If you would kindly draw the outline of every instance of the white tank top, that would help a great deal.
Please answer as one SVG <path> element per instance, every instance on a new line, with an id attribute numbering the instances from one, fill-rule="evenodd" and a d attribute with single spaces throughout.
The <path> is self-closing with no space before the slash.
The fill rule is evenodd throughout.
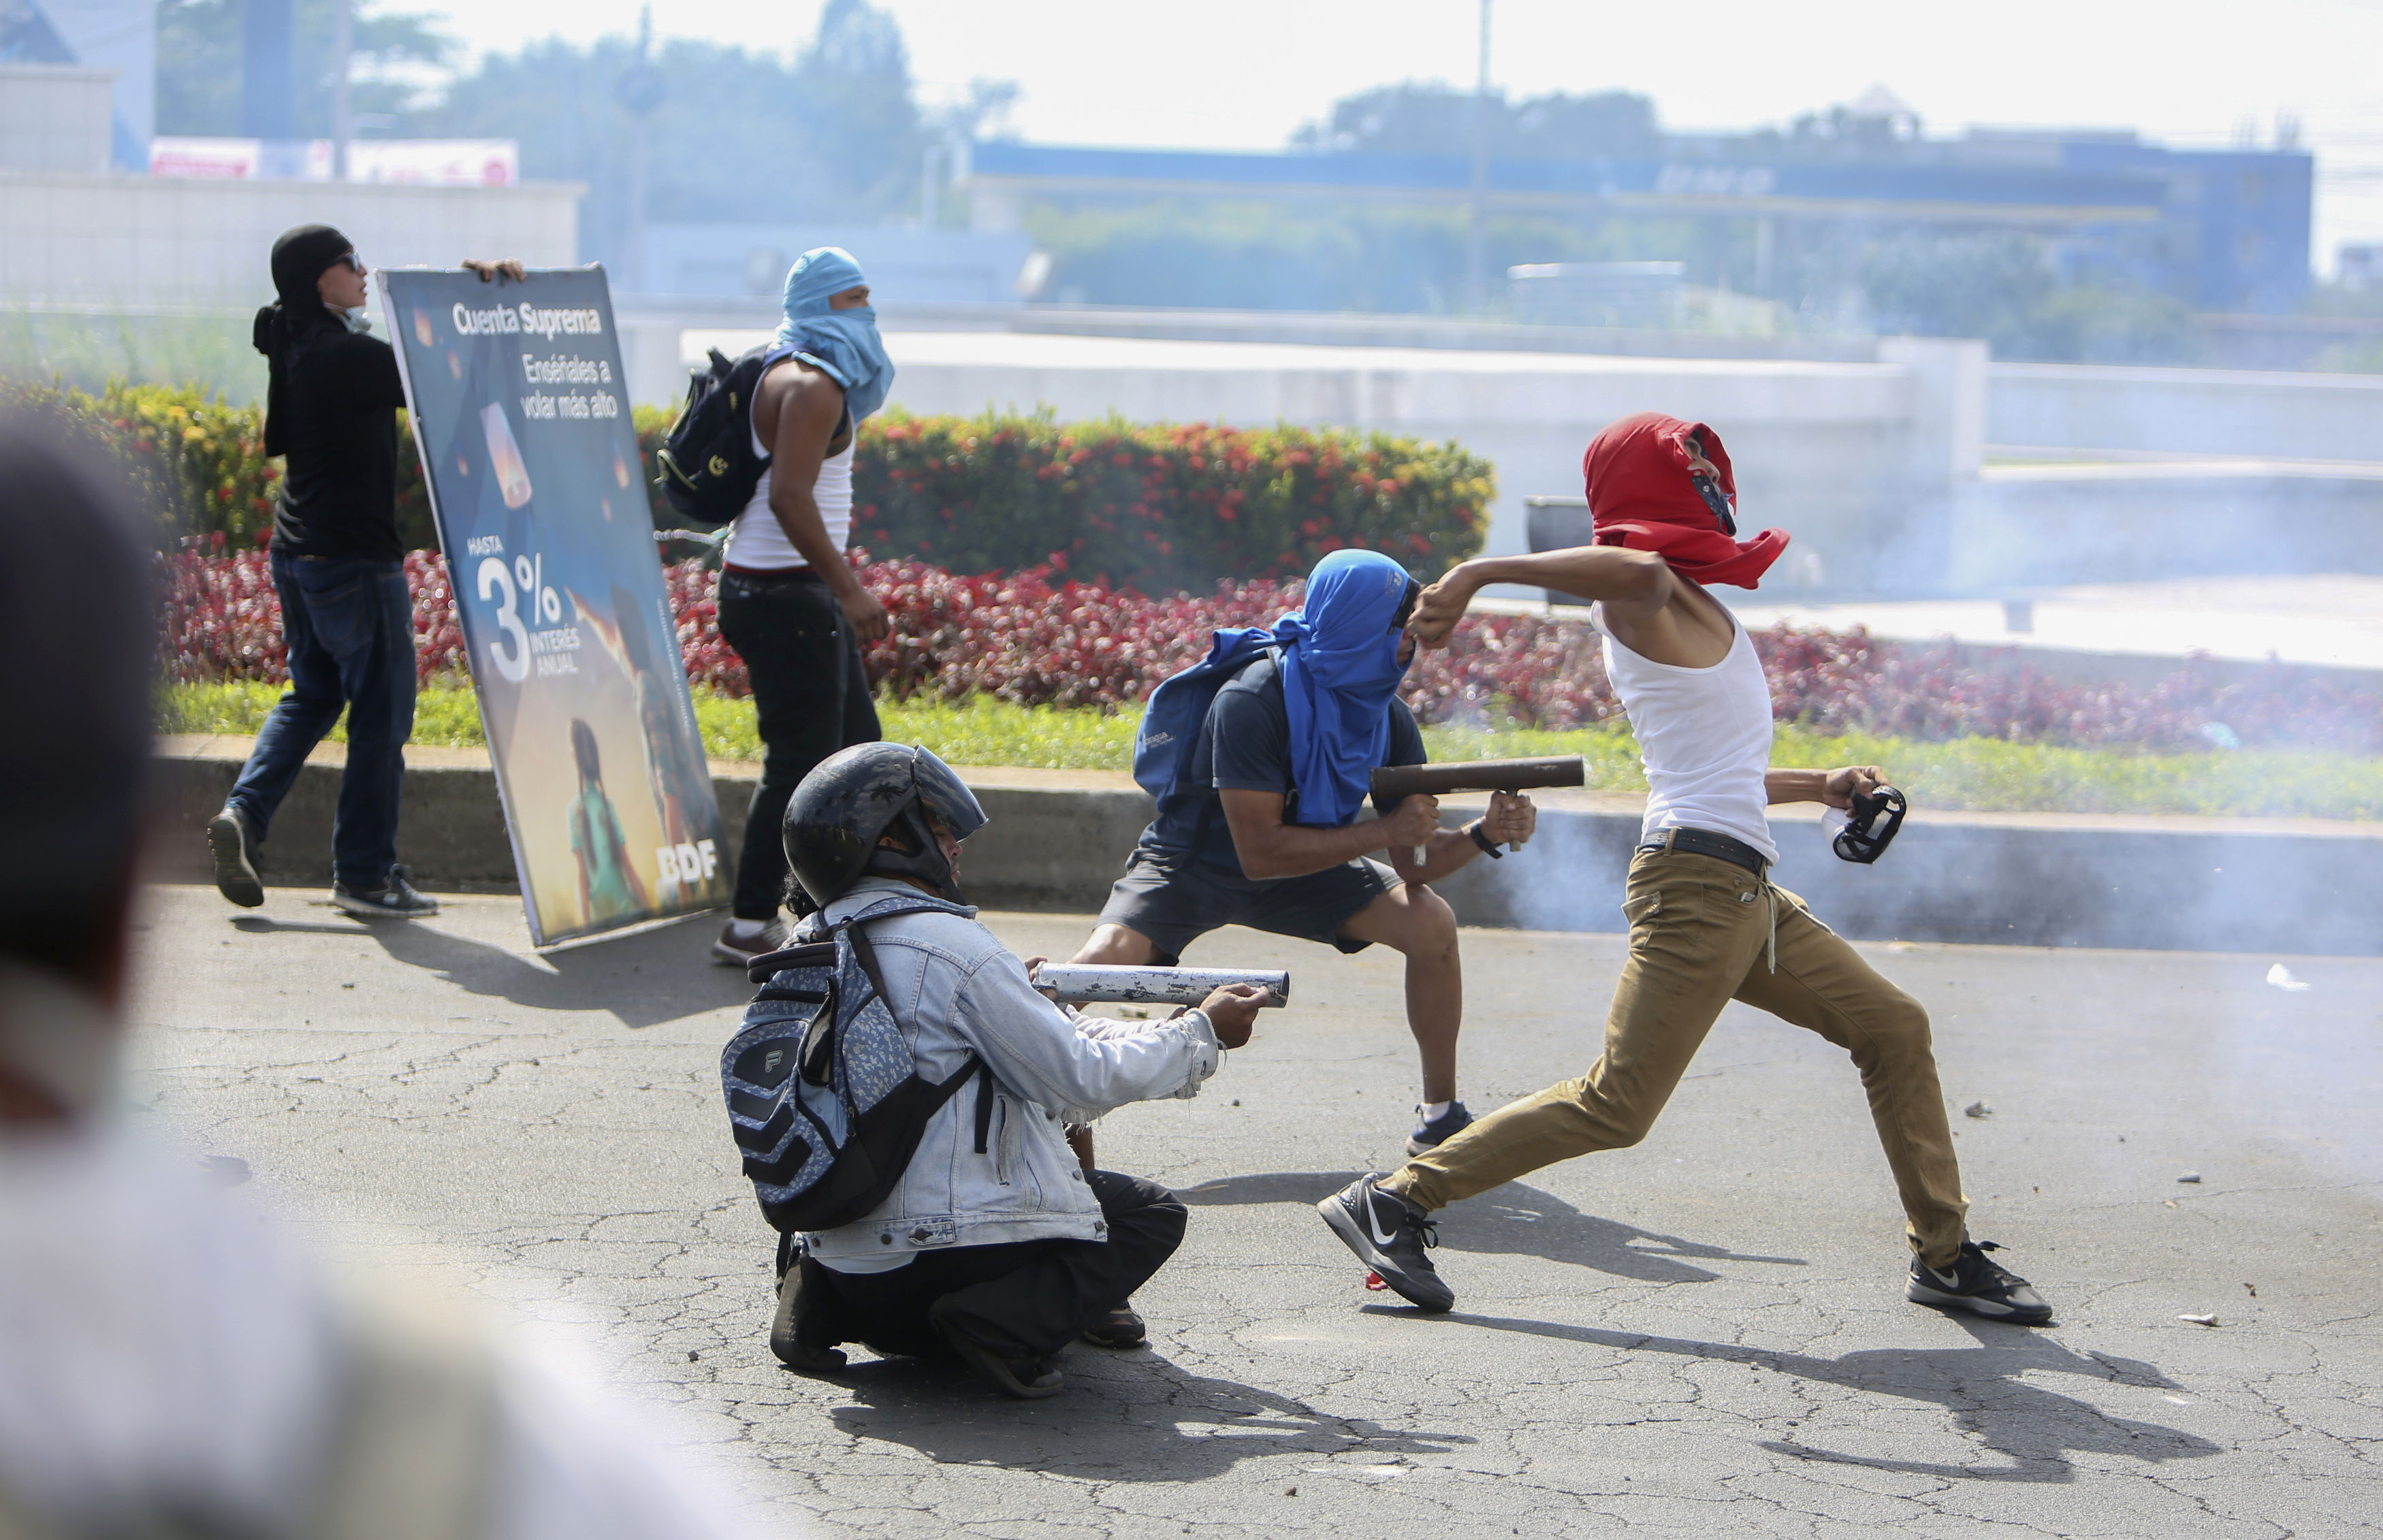
<path id="1" fill-rule="evenodd" d="M 1609 632 L 1602 642 L 1605 666 L 1637 738 L 1649 789 L 1641 839 L 1653 839 L 1671 827 L 1695 828 L 1735 837 L 1775 861 L 1779 856 L 1768 825 L 1764 779 L 1772 741 L 1772 701 L 1760 663 L 1746 631 L 1732 619 L 1734 640 L 1723 660 L 1709 668 L 1696 669 L 1657 663 L 1619 644 Z"/>
<path id="2" fill-rule="evenodd" d="M 729 563 L 752 570 L 775 571 L 808 568 L 809 563 L 795 548 L 768 505 L 772 475 L 768 463 L 771 453 L 755 428 L 748 428 L 755 452 L 765 465 L 749 503 L 732 524 L 722 558 Z M 822 461 L 812 492 L 831 544 L 842 550 L 848 541 L 853 497 L 852 471 L 858 438 L 856 424 L 853 440 L 842 452 Z"/>

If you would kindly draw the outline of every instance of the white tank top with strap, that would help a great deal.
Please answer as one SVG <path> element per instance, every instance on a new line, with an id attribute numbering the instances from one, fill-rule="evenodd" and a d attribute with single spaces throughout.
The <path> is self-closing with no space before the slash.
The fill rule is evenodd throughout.
<path id="1" fill-rule="evenodd" d="M 1732 618 L 1733 645 L 1722 661 L 1708 668 L 1686 668 L 1654 662 L 1604 634 L 1603 656 L 1606 669 L 1638 741 L 1649 790 L 1641 839 L 1655 839 L 1671 827 L 1695 828 L 1735 837 L 1775 862 L 1778 853 L 1768 824 L 1765 774 L 1772 741 L 1772 705 L 1766 677 L 1747 632 Z"/>
<path id="2" fill-rule="evenodd" d="M 807 569 L 809 565 L 793 545 L 769 506 L 772 475 L 770 450 L 754 427 L 748 429 L 754 451 L 763 462 L 763 470 L 747 508 L 732 522 L 723 555 L 728 563 L 749 570 L 774 571 Z M 853 500 L 853 467 L 858 437 L 856 425 L 852 441 L 840 452 L 822 461 L 812 491 L 830 542 L 840 550 L 847 545 Z"/>

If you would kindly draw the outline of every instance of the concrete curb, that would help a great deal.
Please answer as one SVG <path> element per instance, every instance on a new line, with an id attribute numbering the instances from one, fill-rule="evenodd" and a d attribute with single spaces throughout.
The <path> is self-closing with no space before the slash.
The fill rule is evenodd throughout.
<path id="1" fill-rule="evenodd" d="M 1856 938 L 2001 944 L 2383 955 L 2383 825 L 2290 820 L 1913 813 L 1892 852 L 1876 867 L 1852 867 L 1827 853 L 1813 807 L 1774 810 L 1782 857 L 1775 877 L 1841 933 Z M 970 843 L 965 876 L 971 897 L 994 908 L 1097 911 L 1149 816 L 1149 801 L 1123 773 L 964 769 L 992 820 Z M 1500 861 L 1480 860 L 1437 886 L 1465 925 L 1618 931 L 1624 877 L 1640 823 L 1637 798 L 1565 792 L 1541 797 L 1540 835 L 1528 849 Z M 400 854 L 426 883 L 511 885 L 514 872 L 491 769 L 480 750 L 409 749 Z M 221 804 L 248 750 L 245 738 L 179 739 L 161 742 L 154 797 L 162 835 L 156 875 L 171 880 L 211 881 L 200 828 Z M 327 884 L 330 828 L 342 754 L 327 745 L 306 766 L 275 822 L 265 856 L 268 882 Z M 731 853 L 736 850 L 759 767 L 715 761 L 712 769 Z M 1455 800 L 1442 805 L 1451 824 L 1473 817 L 1473 807 Z"/>

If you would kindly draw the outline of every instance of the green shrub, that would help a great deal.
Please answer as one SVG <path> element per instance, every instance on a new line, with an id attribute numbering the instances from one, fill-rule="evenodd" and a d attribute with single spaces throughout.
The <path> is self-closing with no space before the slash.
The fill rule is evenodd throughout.
<path id="1" fill-rule="evenodd" d="M 1253 431 L 1204 425 L 1136 425 L 1118 419 L 1061 425 L 1049 414 L 914 418 L 896 411 L 866 425 L 856 470 L 854 539 L 880 557 L 915 557 L 957 573 L 1010 571 L 1050 562 L 1069 574 L 1160 594 L 1234 580 L 1300 575 L 1325 553 L 1346 547 L 1383 550 L 1417 572 L 1435 573 L 1480 549 L 1495 483 L 1489 462 L 1459 448 L 1374 434 L 1284 426 Z"/>
<path id="2" fill-rule="evenodd" d="M 0 390 L 0 400 L 22 407 L 62 412 L 87 424 L 99 442 L 112 451 L 157 512 L 163 536 L 223 533 L 228 541 L 247 543 L 271 525 L 278 469 L 262 452 L 257 413 L 197 388 L 112 383 L 94 396 L 68 387 L 10 385 Z"/>
<path id="3" fill-rule="evenodd" d="M 1220 579 L 1297 576 L 1327 552 L 1346 547 L 1382 549 L 1418 573 L 1433 574 L 1480 548 L 1494 486 L 1489 462 L 1461 449 L 1373 434 L 1286 427 L 1249 431 L 1204 425 L 1059 424 L 1048 415 L 915 418 L 897 413 L 866 424 L 857 464 L 855 540 L 881 557 L 916 557 L 961 574 L 1014 570 L 1052 562 L 1068 573 L 1155 594 L 1210 587 Z M 89 423 L 149 491 L 166 536 L 219 535 L 233 548 L 261 542 L 271 527 L 279 467 L 262 453 L 261 412 L 196 388 L 113 383 L 95 395 L 63 386 L 7 387 L 17 399 L 61 408 Z M 433 521 L 413 439 L 401 416 L 396 500 L 400 533 L 408 548 L 437 548 Z M 657 524 L 673 523 L 651 488 L 655 456 L 673 413 L 645 406 L 633 418 Z"/>

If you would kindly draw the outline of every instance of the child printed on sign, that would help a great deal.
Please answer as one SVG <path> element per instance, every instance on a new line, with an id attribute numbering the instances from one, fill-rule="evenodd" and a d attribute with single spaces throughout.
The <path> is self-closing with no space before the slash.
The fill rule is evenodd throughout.
<path id="1" fill-rule="evenodd" d="M 603 785 L 599 754 L 594 733 L 585 719 L 574 719 L 570 727 L 581 787 L 570 808 L 571 847 L 578 863 L 580 900 L 587 923 L 599 926 L 642 913 L 650 908 L 644 884 L 629 860 L 622 829 Z"/>

